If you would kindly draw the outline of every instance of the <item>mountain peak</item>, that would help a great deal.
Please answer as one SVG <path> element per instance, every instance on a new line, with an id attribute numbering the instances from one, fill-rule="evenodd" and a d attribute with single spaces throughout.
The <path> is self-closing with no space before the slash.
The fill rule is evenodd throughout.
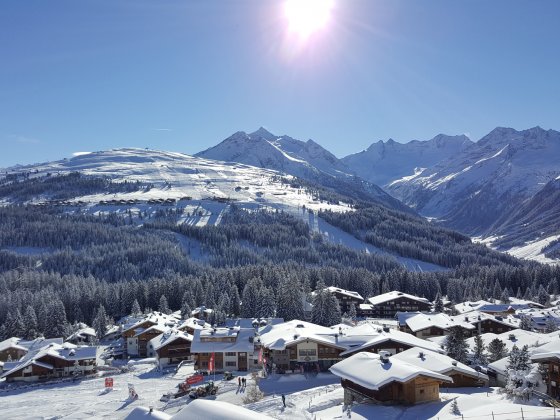
<path id="1" fill-rule="evenodd" d="M 262 138 L 266 140 L 272 140 L 277 138 L 277 136 L 269 132 L 268 130 L 261 126 L 261 127 L 254 132 L 249 134 L 250 137 L 258 137 Z"/>

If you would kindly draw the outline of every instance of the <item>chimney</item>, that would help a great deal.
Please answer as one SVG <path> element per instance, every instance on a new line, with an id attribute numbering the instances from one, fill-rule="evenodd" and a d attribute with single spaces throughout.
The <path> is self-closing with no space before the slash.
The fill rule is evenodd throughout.
<path id="1" fill-rule="evenodd" d="M 454 360 L 453 359 L 452 364 L 453 366 L 457 366 L 458 362 Z"/>
<path id="2" fill-rule="evenodd" d="M 419 358 L 424 359 L 425 356 L 423 351 L 420 351 L 419 354 Z"/>
<path id="3" fill-rule="evenodd" d="M 389 361 L 390 353 L 386 351 L 379 351 L 380 359 L 383 363 L 388 363 Z"/>

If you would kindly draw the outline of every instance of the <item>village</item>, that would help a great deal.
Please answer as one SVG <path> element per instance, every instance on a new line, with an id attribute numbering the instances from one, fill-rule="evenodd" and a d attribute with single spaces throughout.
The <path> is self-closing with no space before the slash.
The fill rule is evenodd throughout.
<path id="1" fill-rule="evenodd" d="M 544 304 L 522 299 L 464 302 L 454 305 L 438 295 L 435 301 L 397 291 L 366 298 L 355 292 L 332 286 L 322 292 L 335 298 L 343 318 L 337 325 L 321 325 L 311 322 L 311 304 L 306 307 L 305 319 L 257 318 L 227 318 L 219 324 L 208 322 L 214 320 L 212 308 L 198 307 L 188 313 L 155 311 L 130 315 L 109 326 L 101 338 L 91 326 L 83 325 L 69 337 L 28 339 L 12 337 L 0 343 L 0 405 L 7 418 L 68 415 L 74 412 L 75 418 L 260 418 L 407 418 L 556 418 L 560 394 L 560 311 L 554 299 Z M 80 413 L 80 393 L 87 391 L 100 399 L 98 404 L 89 396 L 87 410 Z M 38 399 L 43 402 L 33 408 L 21 402 Z"/>

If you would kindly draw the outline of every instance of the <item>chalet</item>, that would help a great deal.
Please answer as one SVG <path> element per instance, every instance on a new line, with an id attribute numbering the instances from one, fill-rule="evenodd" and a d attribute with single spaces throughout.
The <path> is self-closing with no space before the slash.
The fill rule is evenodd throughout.
<path id="1" fill-rule="evenodd" d="M 482 312 L 474 311 L 464 314 L 451 317 L 453 321 L 458 322 L 471 323 L 475 328 L 474 333 L 482 334 L 487 333 L 492 333 L 499 334 L 519 328 L 519 319 L 510 316 L 506 317 L 499 315 L 492 315 Z"/>
<path id="2" fill-rule="evenodd" d="M 79 329 L 68 337 L 65 341 L 78 345 L 89 345 L 94 344 L 97 340 L 96 332 L 93 328 L 89 327 L 85 324 L 80 324 Z"/>
<path id="3" fill-rule="evenodd" d="M 222 371 L 231 370 L 246 371 L 258 367 L 258 355 L 255 354 L 255 328 L 233 328 L 207 328 L 195 331 L 191 347 L 191 352 L 195 357 L 195 369 L 204 370 L 208 370 L 210 358 L 214 355 L 214 367 L 215 371 Z"/>
<path id="4" fill-rule="evenodd" d="M 464 329 L 469 337 L 472 331 L 476 329 L 471 323 L 463 321 L 459 318 L 452 318 L 446 314 L 438 313 L 399 312 L 396 315 L 400 331 L 406 332 L 414 335 L 420 338 L 424 338 L 436 336 L 442 336 L 448 334 L 450 328 L 455 327 L 459 327 Z"/>
<path id="5" fill-rule="evenodd" d="M 0 378 L 5 378 L 7 382 L 13 382 L 18 381 L 29 382 L 72 376 L 91 374 L 96 372 L 97 362 L 97 347 L 88 347 L 90 346 L 77 347 L 68 343 L 61 345 L 51 343 L 37 350 L 28 352 L 24 357 L 17 362 L 6 362 L 4 365 L 4 370 Z"/>
<path id="6" fill-rule="evenodd" d="M 279 373 L 289 370 L 316 371 L 327 371 L 329 367 L 341 360 L 340 354 L 347 349 L 346 345 L 339 342 L 340 333 L 330 328 L 299 320 L 294 320 L 276 325 L 270 325 L 261 329 L 259 339 L 263 349 L 264 356 L 270 366 L 276 368 Z"/>
<path id="7" fill-rule="evenodd" d="M 442 383 L 453 383 L 452 378 L 425 368 L 419 367 L 383 354 L 379 355 L 365 352 L 360 352 L 332 366 L 330 370 L 333 374 L 341 378 L 341 383 L 344 390 L 344 404 L 351 404 L 355 400 L 367 400 L 378 403 L 411 404 L 439 400 L 439 388 Z"/>
<path id="8" fill-rule="evenodd" d="M 202 307 L 198 307 L 191 311 L 191 317 L 193 317 L 199 319 L 205 320 L 209 319 L 213 312 L 213 309 L 207 308 L 204 306 L 200 306 Z"/>
<path id="9" fill-rule="evenodd" d="M 186 360 L 192 360 L 191 347 L 193 336 L 176 329 L 171 329 L 157 336 L 151 340 L 148 345 L 149 349 L 154 352 L 159 367 L 165 367 L 169 365 L 177 364 Z"/>
<path id="10" fill-rule="evenodd" d="M 551 326 L 558 328 L 560 325 L 560 310 L 557 308 L 547 308 L 545 309 L 531 308 L 527 309 L 518 311 L 516 315 L 521 319 L 521 317 L 529 317 L 531 321 L 531 327 L 536 331 L 546 332 Z"/>
<path id="11" fill-rule="evenodd" d="M 392 357 L 391 361 L 398 360 L 403 361 L 420 368 L 427 369 L 453 378 L 453 383 L 445 385 L 448 387 L 467 387 L 488 386 L 488 376 L 472 368 L 445 355 L 428 350 L 417 348 L 411 348 Z"/>
<path id="12" fill-rule="evenodd" d="M 169 315 L 158 312 L 154 312 L 127 326 L 123 327 L 121 335 L 124 341 L 124 352 L 130 357 L 148 357 L 148 351 L 147 344 L 151 339 L 164 332 L 168 329 L 176 326 L 180 321 L 180 313 L 174 313 Z"/>
<path id="13" fill-rule="evenodd" d="M 364 299 L 358 292 L 346 290 L 337 287 L 331 286 L 324 289 L 326 290 L 337 298 L 338 303 L 342 313 L 349 313 L 352 302 L 355 306 L 357 312 L 359 305 L 363 303 Z"/>
<path id="14" fill-rule="evenodd" d="M 506 316 L 515 314 L 517 311 L 530 308 L 527 304 L 485 304 L 480 306 L 476 308 L 476 311 L 492 315 L 506 317 Z"/>
<path id="15" fill-rule="evenodd" d="M 338 338 L 340 343 L 346 346 L 347 349 L 339 355 L 342 357 L 348 357 L 356 353 L 363 352 L 379 353 L 384 352 L 390 355 L 399 353 L 414 347 L 418 347 L 436 352 L 443 352 L 442 348 L 437 344 L 417 337 L 411 334 L 373 324 L 365 323 L 353 328 L 343 331 L 342 336 Z"/>
<path id="16" fill-rule="evenodd" d="M 196 330 L 205 328 L 209 328 L 212 326 L 203 320 L 196 318 L 192 317 L 185 320 L 177 326 L 178 330 L 185 332 L 193 336 Z"/>
<path id="17" fill-rule="evenodd" d="M 8 339 L 0 342 L 0 361 L 9 361 L 7 360 L 15 361 L 19 360 L 29 352 L 32 352 L 49 344 L 55 344 L 60 345 L 64 342 L 62 338 L 58 338 L 46 339 L 41 337 L 33 340 L 24 340 L 16 337 L 12 337 Z"/>
<path id="18" fill-rule="evenodd" d="M 560 340 L 556 339 L 556 340 L 535 350 L 531 358 L 531 362 L 541 364 L 544 368 L 546 375 L 543 375 L 543 379 L 546 383 L 547 387 L 547 395 L 555 399 L 560 399 Z"/>
<path id="19" fill-rule="evenodd" d="M 229 318 L 225 320 L 225 327 L 253 328 L 257 329 L 265 327 L 268 325 L 277 325 L 285 322 L 283 318 L 277 318 L 269 317 L 267 318 Z"/>
<path id="20" fill-rule="evenodd" d="M 366 303 L 359 305 L 358 315 L 363 317 L 386 318 L 394 318 L 397 312 L 423 312 L 431 310 L 431 303 L 426 299 L 397 291 L 393 291 L 369 298 Z"/>

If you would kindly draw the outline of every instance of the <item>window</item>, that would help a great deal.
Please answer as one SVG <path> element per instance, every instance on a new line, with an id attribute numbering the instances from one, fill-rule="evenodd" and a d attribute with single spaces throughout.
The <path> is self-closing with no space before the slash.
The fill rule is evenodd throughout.
<path id="1" fill-rule="evenodd" d="M 229 367 L 234 367 L 236 366 L 236 362 L 234 361 L 226 361 L 226 364 L 225 365 Z"/>
<path id="2" fill-rule="evenodd" d="M 420 394 L 424 394 L 424 389 L 420 389 Z"/>
<path id="3" fill-rule="evenodd" d="M 315 356 L 317 353 L 315 349 L 300 349 L 299 351 L 299 355 L 302 356 Z"/>
<path id="4" fill-rule="evenodd" d="M 553 365 L 553 370 L 556 374 L 557 373 L 559 372 L 559 368 L 558 365 Z"/>
<path id="5" fill-rule="evenodd" d="M 236 356 L 236 353 L 234 352 L 227 352 L 226 351 L 225 356 Z"/>
<path id="6" fill-rule="evenodd" d="M 206 361 L 202 361 L 201 363 L 201 367 L 208 367 L 208 362 Z"/>

